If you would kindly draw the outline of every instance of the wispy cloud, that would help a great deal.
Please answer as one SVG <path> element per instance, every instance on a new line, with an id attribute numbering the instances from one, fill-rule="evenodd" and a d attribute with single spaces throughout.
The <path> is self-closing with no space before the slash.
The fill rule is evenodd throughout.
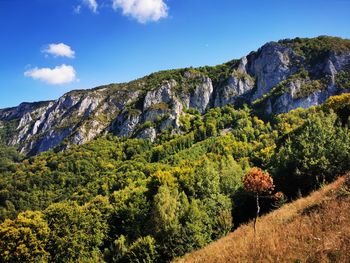
<path id="1" fill-rule="evenodd" d="M 47 48 L 43 50 L 43 54 L 44 53 L 50 54 L 56 57 L 61 56 L 63 57 L 74 58 L 75 54 L 75 50 L 74 52 L 71 47 L 63 43 L 60 43 L 56 44 L 49 44 Z"/>
<path id="2" fill-rule="evenodd" d="M 24 72 L 24 76 L 33 78 L 33 79 L 42 81 L 49 84 L 56 85 L 65 84 L 70 83 L 77 80 L 76 77 L 76 72 L 74 68 L 72 66 L 63 64 L 61 66 L 57 66 L 54 68 L 38 68 L 36 67 L 27 71 Z"/>
<path id="3" fill-rule="evenodd" d="M 80 14 L 81 10 L 81 5 L 76 5 L 78 6 L 74 6 L 73 9 L 73 10 L 75 14 Z"/>
<path id="4" fill-rule="evenodd" d="M 97 13 L 98 5 L 97 1 L 95 0 L 83 0 L 83 3 L 89 7 L 94 13 Z"/>
<path id="5" fill-rule="evenodd" d="M 162 18 L 166 18 L 168 15 L 168 7 L 163 0 L 113 0 L 113 9 L 118 10 L 116 9 L 121 9 L 124 15 L 132 17 L 141 23 L 146 23 L 152 21 L 157 21 Z"/>

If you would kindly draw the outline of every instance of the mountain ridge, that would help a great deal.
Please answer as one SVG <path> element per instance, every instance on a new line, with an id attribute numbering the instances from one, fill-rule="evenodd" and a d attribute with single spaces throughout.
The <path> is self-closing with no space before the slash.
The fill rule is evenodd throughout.
<path id="1" fill-rule="evenodd" d="M 181 133 L 180 122 L 181 115 L 187 110 L 192 108 L 202 114 L 209 109 L 232 104 L 239 107 L 246 103 L 262 115 L 268 115 L 286 112 L 299 107 L 306 108 L 324 103 L 328 97 L 350 91 L 350 40 L 323 36 L 317 38 L 285 40 L 267 43 L 257 50 L 238 60 L 234 60 L 215 66 L 160 71 L 127 83 L 111 84 L 85 90 L 72 90 L 58 99 L 44 102 L 23 103 L 15 107 L 0 110 L 0 125 L 5 143 L 10 146 L 15 146 L 23 153 L 33 155 L 56 147 L 65 148 L 73 144 L 83 144 L 100 135 L 110 132 L 118 136 L 141 138 L 153 140 L 164 131 L 168 130 L 172 133 Z"/>

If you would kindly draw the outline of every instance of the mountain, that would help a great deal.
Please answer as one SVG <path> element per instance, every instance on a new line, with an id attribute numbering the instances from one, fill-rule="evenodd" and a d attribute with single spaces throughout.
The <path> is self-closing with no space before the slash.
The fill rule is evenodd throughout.
<path id="1" fill-rule="evenodd" d="M 259 49 L 238 60 L 233 60 L 224 64 L 212 67 L 189 68 L 176 70 L 161 71 L 128 83 L 112 84 L 88 90 L 71 91 L 54 101 L 31 103 L 22 103 L 17 107 L 0 110 L 0 126 L 3 139 L 8 146 L 16 146 L 22 153 L 33 155 L 56 147 L 63 149 L 73 144 L 83 144 L 102 134 L 111 133 L 120 136 L 149 139 L 153 142 L 161 133 L 168 132 L 173 134 L 181 133 L 180 124 L 183 113 L 191 109 L 203 114 L 210 108 L 232 104 L 239 108 L 244 104 L 251 105 L 258 115 L 263 116 L 287 112 L 298 107 L 306 108 L 323 103 L 331 96 L 350 91 L 350 40 L 332 37 L 322 36 L 316 38 L 306 39 L 296 38 L 267 43 Z"/>
<path id="2" fill-rule="evenodd" d="M 238 79 L 236 71 L 231 70 L 241 62 L 232 61 L 222 66 L 162 72 L 146 77 L 141 90 L 140 81 L 92 90 L 70 92 L 57 101 L 23 104 L 18 108 L 3 110 L 0 149 L 0 241 L 0 262 L 168 262 L 216 241 L 255 217 L 257 212 L 256 200 L 260 198 L 261 214 L 265 214 L 285 203 L 318 189 L 350 171 L 350 92 L 330 97 L 322 104 L 304 109 L 300 108 L 279 114 L 269 111 L 275 101 L 289 93 L 282 84 L 296 79 L 281 82 L 261 98 L 255 99 L 258 89 L 258 79 L 254 80 L 256 87 L 239 95 L 229 97 L 230 103 L 222 107 L 215 107 L 216 94 L 230 77 Z M 4 144 L 3 139 L 9 140 L 23 130 L 26 135 L 31 129 L 48 129 L 47 133 L 34 135 L 21 145 L 32 147 L 27 156 Z M 333 77 L 337 92 L 342 93 L 349 87 L 346 66 Z M 342 212 L 329 205 L 324 211 L 342 219 Z M 310 77 L 311 73 L 305 69 L 301 75 L 305 81 L 322 81 Z M 335 233 L 347 235 L 346 225 L 341 224 Z M 346 257 L 346 249 L 334 255 L 335 259 Z M 284 229 L 291 227 L 288 220 L 279 226 Z M 44 151 L 44 140 L 54 150 Z M 94 135 L 89 138 L 76 135 L 83 132 Z M 71 142 L 72 138 L 82 138 L 88 142 Z M 295 247 L 307 247 L 302 239 Z M 312 92 L 313 97 L 326 91 L 321 90 Z M 327 257 L 327 251 L 320 251 L 320 257 Z M 273 226 L 279 227 L 278 222 L 270 220 Z M 348 195 L 348 188 L 344 188 L 343 194 Z M 337 51 L 338 58 L 345 51 Z M 241 249 L 253 250 L 248 245 Z M 244 77 L 250 83 L 251 75 Z M 151 138 L 155 141 L 133 137 Z M 313 225 L 323 228 L 325 224 Z M 246 71 L 251 68 L 247 62 Z M 38 120 L 44 122 L 35 125 Z"/>
<path id="3" fill-rule="evenodd" d="M 214 262 L 218 263 L 223 262 L 348 262 L 350 257 L 350 244 L 349 240 L 350 230 L 349 226 L 350 220 L 350 213 L 348 212 L 350 207 L 350 184 L 349 175 L 340 178 L 332 184 L 328 185 L 306 197 L 285 205 L 279 209 L 264 216 L 258 220 L 256 238 L 254 234 L 252 223 L 245 224 L 241 226 L 235 231 L 202 249 L 189 254 L 182 258 L 173 261 L 178 263 L 193 262 Z"/>

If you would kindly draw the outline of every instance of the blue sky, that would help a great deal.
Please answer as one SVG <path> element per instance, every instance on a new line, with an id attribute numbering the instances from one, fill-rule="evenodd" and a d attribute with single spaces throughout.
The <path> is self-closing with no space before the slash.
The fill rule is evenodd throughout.
<path id="1" fill-rule="evenodd" d="M 0 108 L 14 106 L 24 101 L 34 101 L 55 99 L 72 89 L 89 88 L 104 84 L 128 81 L 159 70 L 192 66 L 215 65 L 235 58 L 239 58 L 269 41 L 297 37 L 312 37 L 320 35 L 332 35 L 350 39 L 350 0 L 212 0 L 29 0 L 0 0 Z"/>

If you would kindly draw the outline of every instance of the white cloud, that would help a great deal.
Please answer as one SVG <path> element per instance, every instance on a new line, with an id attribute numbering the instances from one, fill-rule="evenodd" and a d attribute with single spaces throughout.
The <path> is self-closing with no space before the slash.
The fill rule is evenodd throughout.
<path id="1" fill-rule="evenodd" d="M 75 54 L 75 51 L 72 50 L 71 47 L 63 43 L 58 43 L 60 44 L 50 44 L 47 49 L 43 50 L 44 53 L 47 53 L 56 56 L 56 57 L 59 56 L 71 58 L 74 58 Z"/>
<path id="2" fill-rule="evenodd" d="M 98 5 L 96 1 L 97 0 L 83 0 L 83 3 L 87 5 L 94 13 L 97 13 Z"/>
<path id="3" fill-rule="evenodd" d="M 74 68 L 72 66 L 63 64 L 61 66 L 57 66 L 54 68 L 38 68 L 36 67 L 25 72 L 24 73 L 25 77 L 30 77 L 36 80 L 40 80 L 49 84 L 57 85 L 60 84 L 66 84 L 72 82 L 76 80 L 76 72 Z"/>
<path id="4" fill-rule="evenodd" d="M 73 6 L 73 10 L 75 14 L 80 14 L 81 10 L 81 5 L 79 5 L 74 7 Z"/>
<path id="5" fill-rule="evenodd" d="M 168 17 L 168 7 L 163 0 L 113 0 L 113 8 L 116 10 L 121 8 L 124 15 L 130 16 L 134 18 L 141 23 L 145 23 L 151 21 L 157 21 L 162 18 Z"/>

